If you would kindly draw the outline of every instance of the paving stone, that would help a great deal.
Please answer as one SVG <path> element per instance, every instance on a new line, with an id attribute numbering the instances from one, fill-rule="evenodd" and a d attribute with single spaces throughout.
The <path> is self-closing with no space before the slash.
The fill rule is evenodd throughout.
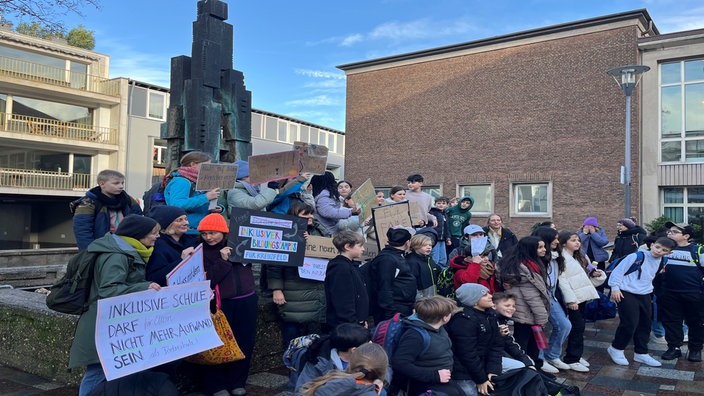
<path id="1" fill-rule="evenodd" d="M 288 384 L 289 378 L 285 376 L 278 374 L 274 374 L 266 372 L 264 373 L 258 373 L 250 375 L 247 380 L 247 385 L 253 385 L 266 388 L 279 388 Z"/>
<path id="2" fill-rule="evenodd" d="M 638 370 L 639 375 L 654 377 L 668 378 L 676 380 L 682 380 L 693 381 L 694 377 L 694 372 L 660 368 L 654 367 L 641 366 Z"/>

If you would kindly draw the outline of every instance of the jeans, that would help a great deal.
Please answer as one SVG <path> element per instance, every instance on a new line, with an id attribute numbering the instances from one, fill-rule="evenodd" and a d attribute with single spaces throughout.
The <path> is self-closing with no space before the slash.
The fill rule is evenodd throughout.
<path id="1" fill-rule="evenodd" d="M 504 373 L 510 370 L 526 367 L 524 363 L 520 361 L 510 358 L 503 356 L 502 359 L 502 373 Z"/>
<path id="2" fill-rule="evenodd" d="M 663 337 L 665 334 L 665 330 L 662 323 L 659 319 L 657 311 L 658 311 L 657 306 L 657 297 L 653 294 L 653 312 L 652 327 L 651 325 L 653 335 L 657 337 Z"/>
<path id="3" fill-rule="evenodd" d="M 85 396 L 89 394 L 94 388 L 106 380 L 106 378 L 103 370 L 101 364 L 92 364 L 87 366 L 86 370 L 80 385 L 79 392 L 79 396 Z"/>
<path id="4" fill-rule="evenodd" d="M 431 257 L 440 267 L 445 268 L 448 266 L 447 259 L 448 261 L 447 254 L 446 245 L 444 241 L 438 241 L 431 251 Z"/>
<path id="5" fill-rule="evenodd" d="M 548 349 L 543 351 L 543 355 L 546 360 L 551 360 L 560 358 L 565 340 L 566 340 L 569 335 L 572 328 L 572 325 L 560 303 L 551 297 L 551 307 L 548 321 L 552 326 L 552 330 L 548 342 Z"/>

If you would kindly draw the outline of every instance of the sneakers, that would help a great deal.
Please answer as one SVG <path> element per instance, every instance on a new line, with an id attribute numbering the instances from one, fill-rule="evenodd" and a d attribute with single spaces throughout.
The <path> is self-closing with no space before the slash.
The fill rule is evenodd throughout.
<path id="1" fill-rule="evenodd" d="M 687 360 L 691 361 L 692 362 L 700 362 L 702 361 L 702 357 L 701 350 L 690 350 L 687 356 Z"/>
<path id="2" fill-rule="evenodd" d="M 578 362 L 574 363 L 568 364 L 570 369 L 577 372 L 589 372 L 589 368 L 585 367 L 585 366 Z"/>
<path id="3" fill-rule="evenodd" d="M 659 367 L 663 364 L 652 357 L 648 354 L 640 354 L 636 353 L 635 355 L 634 353 L 634 361 L 637 362 L 653 367 Z"/>
<path id="4" fill-rule="evenodd" d="M 664 336 L 659 336 L 651 335 L 650 340 L 652 342 L 656 344 L 665 345 L 667 344 L 667 341 L 666 341 Z"/>
<path id="5" fill-rule="evenodd" d="M 590 367 L 590 363 L 583 358 L 580 358 L 579 363 L 586 367 Z"/>
<path id="6" fill-rule="evenodd" d="M 660 356 L 664 360 L 672 360 L 681 357 L 682 355 L 681 349 L 678 347 L 668 347 L 667 351 Z"/>
<path id="7" fill-rule="evenodd" d="M 626 358 L 623 350 L 619 350 L 611 346 L 607 347 L 607 351 L 612 361 L 617 364 L 625 366 L 629 365 L 629 361 Z"/>
<path id="8" fill-rule="evenodd" d="M 226 390 L 221 390 L 214 393 L 213 392 L 213 396 L 229 396 L 230 394 L 231 393 Z"/>
<path id="9" fill-rule="evenodd" d="M 559 373 L 559 370 L 546 361 L 544 361 L 542 366 L 541 369 L 544 372 L 552 374 Z"/>
<path id="10" fill-rule="evenodd" d="M 558 369 L 562 370 L 566 370 L 570 369 L 570 366 L 562 361 L 559 357 L 555 359 L 550 360 L 546 361 L 551 365 Z"/>
<path id="11" fill-rule="evenodd" d="M 683 343 L 688 343 L 688 334 L 684 334 L 683 339 Z"/>
<path id="12" fill-rule="evenodd" d="M 236 388 L 231 391 L 231 393 L 232 395 L 237 396 L 244 396 L 246 395 L 246 391 L 245 388 Z"/>

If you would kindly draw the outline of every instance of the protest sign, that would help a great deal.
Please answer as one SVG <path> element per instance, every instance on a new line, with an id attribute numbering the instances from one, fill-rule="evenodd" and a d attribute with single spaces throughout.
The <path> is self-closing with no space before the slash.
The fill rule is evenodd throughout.
<path id="1" fill-rule="evenodd" d="M 192 254 L 183 260 L 170 272 L 166 276 L 167 285 L 171 286 L 203 281 L 206 279 L 203 265 L 203 258 L 202 243 L 195 248 Z"/>
<path id="2" fill-rule="evenodd" d="M 165 287 L 159 291 L 149 290 L 98 300 L 95 341 L 99 358 L 107 380 L 112 380 L 213 348 L 223 344 L 213 326 L 209 306 L 212 293 L 209 281 L 177 286 Z"/>
<path id="3" fill-rule="evenodd" d="M 306 249 L 306 241 L 303 235 L 307 228 L 307 219 L 295 216 L 284 215 L 271 212 L 256 211 L 242 208 L 232 208 L 230 219 L 230 232 L 228 236 L 229 244 L 233 249 L 229 260 L 234 262 L 270 264 L 288 266 L 303 266 L 303 259 Z"/>
<path id="4" fill-rule="evenodd" d="M 411 223 L 415 225 L 418 225 L 420 221 L 424 219 L 425 217 L 423 212 L 420 206 L 417 202 L 410 202 L 409 200 L 409 211 L 411 219 Z"/>
<path id="5" fill-rule="evenodd" d="M 371 260 L 378 255 L 379 251 L 379 249 L 376 242 L 369 240 L 371 241 L 367 241 L 364 245 L 365 249 L 362 255 L 362 259 L 363 261 L 367 261 Z"/>
<path id="6" fill-rule="evenodd" d="M 332 238 L 329 238 L 317 236 L 309 236 L 306 242 L 306 247 L 305 256 L 307 257 L 324 258 L 331 259 L 337 256 L 338 254 L 337 248 L 332 244 Z"/>
<path id="7" fill-rule="evenodd" d="M 377 245 L 380 251 L 387 243 L 386 231 L 391 228 L 396 226 L 411 227 L 411 219 L 409 211 L 409 203 L 406 201 L 402 202 L 385 205 L 372 208 L 373 221 L 377 238 Z"/>
<path id="8" fill-rule="evenodd" d="M 298 176 L 300 169 L 300 165 L 297 160 L 297 151 L 286 151 L 277 153 L 256 155 L 249 157 L 250 175 L 250 183 L 254 184 L 265 183 L 271 181 Z"/>
<path id="9" fill-rule="evenodd" d="M 319 258 L 305 257 L 304 262 L 302 266 L 298 267 L 298 272 L 300 277 L 306 279 L 310 279 L 320 281 L 324 281 L 325 279 L 326 271 L 329 260 Z"/>
<path id="10" fill-rule="evenodd" d="M 235 185 L 238 166 L 234 164 L 206 163 L 201 163 L 199 168 L 198 175 L 196 182 L 196 191 L 208 191 L 215 188 L 226 189 L 232 189 Z"/>
<path id="11" fill-rule="evenodd" d="M 325 146 L 296 141 L 298 142 L 294 142 L 294 149 L 297 153 L 297 158 L 300 165 L 300 172 L 303 173 L 305 172 L 315 174 L 323 174 L 326 170 L 328 152 L 328 148 Z"/>
<path id="12" fill-rule="evenodd" d="M 353 192 L 351 196 L 356 205 L 361 211 L 359 218 L 361 223 L 372 215 L 372 208 L 378 205 L 376 199 L 376 193 L 370 178 L 368 179 L 363 183 Z"/>

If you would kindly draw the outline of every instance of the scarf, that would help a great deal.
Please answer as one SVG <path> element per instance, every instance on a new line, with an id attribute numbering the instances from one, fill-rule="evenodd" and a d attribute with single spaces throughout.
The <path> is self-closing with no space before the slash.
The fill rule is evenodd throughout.
<path id="1" fill-rule="evenodd" d="M 258 195 L 259 195 L 260 191 L 259 185 L 253 185 L 249 183 L 242 180 L 239 180 L 239 184 L 240 182 L 246 190 L 249 194 L 249 195 L 254 197 Z"/>
<path id="2" fill-rule="evenodd" d="M 196 182 L 198 177 L 199 169 L 198 167 L 181 167 L 176 171 L 180 174 L 179 175 L 187 179 L 192 182 Z"/>
<path id="3" fill-rule="evenodd" d="M 539 274 L 541 273 L 540 269 L 537 264 L 533 261 L 529 259 L 526 259 L 521 262 L 531 271 Z"/>
<path id="4" fill-rule="evenodd" d="M 134 238 L 126 236 L 118 236 L 121 238 L 137 251 L 137 253 L 141 256 L 146 264 L 149 260 L 149 259 L 153 252 L 153 247 L 146 248 L 140 241 Z"/>
<path id="5" fill-rule="evenodd" d="M 128 207 L 132 205 L 132 201 L 128 194 L 124 191 L 117 195 L 112 197 L 102 193 L 102 192 L 99 186 L 89 190 L 94 195 L 101 206 L 105 207 L 110 210 L 121 211 Z"/>

